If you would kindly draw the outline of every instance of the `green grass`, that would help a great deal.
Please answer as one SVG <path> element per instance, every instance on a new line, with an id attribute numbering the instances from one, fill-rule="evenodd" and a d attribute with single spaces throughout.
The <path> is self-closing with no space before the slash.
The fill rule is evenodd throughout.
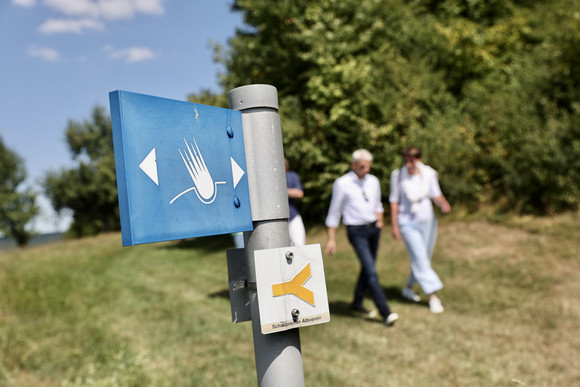
<path id="1" fill-rule="evenodd" d="M 402 316 L 394 328 L 386 328 L 377 320 L 365 320 L 351 314 L 349 307 L 359 266 L 343 232 L 339 230 L 338 254 L 324 259 L 332 322 L 300 329 L 306 385 L 313 386 L 580 386 L 580 337 L 577 333 L 580 319 L 580 221 L 575 213 L 554 218 L 508 218 L 490 221 L 447 218 L 442 222 L 433 265 L 446 286 L 440 294 L 446 309 L 442 315 L 431 315 L 425 302 L 419 305 L 404 302 L 398 294 L 410 269 L 403 244 L 392 240 L 389 229 L 384 230 L 377 267 L 392 309 Z M 0 253 L 0 386 L 255 386 L 256 381 L 251 324 L 231 324 L 225 249 L 234 247 L 229 236 L 211 237 L 181 242 L 168 242 L 123 249 L 118 233 L 65 242 Z M 324 228 L 313 228 L 308 235 L 308 243 L 325 243 Z M 365 306 L 373 307 L 369 298 Z"/>

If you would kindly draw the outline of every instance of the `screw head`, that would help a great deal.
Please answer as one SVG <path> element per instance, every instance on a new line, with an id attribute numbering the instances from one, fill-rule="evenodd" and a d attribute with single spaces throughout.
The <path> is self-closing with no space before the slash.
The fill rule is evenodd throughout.
<path id="1" fill-rule="evenodd" d="M 293 309 L 291 312 L 292 317 L 294 322 L 297 322 L 299 317 L 300 311 L 297 309 Z"/>
<path id="2" fill-rule="evenodd" d="M 233 201 L 234 206 L 237 208 L 239 208 L 241 205 L 241 203 L 238 197 L 236 196 L 234 196 Z"/>
<path id="3" fill-rule="evenodd" d="M 234 137 L 234 133 L 232 128 L 229 124 L 226 129 L 226 130 L 228 137 L 232 138 Z"/>

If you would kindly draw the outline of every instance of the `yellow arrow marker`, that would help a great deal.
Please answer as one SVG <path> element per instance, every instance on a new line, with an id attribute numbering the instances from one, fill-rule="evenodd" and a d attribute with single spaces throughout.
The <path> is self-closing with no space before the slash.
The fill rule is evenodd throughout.
<path id="1" fill-rule="evenodd" d="M 299 298 L 309 303 L 314 306 L 314 297 L 313 292 L 306 288 L 302 285 L 311 277 L 311 272 L 310 263 L 308 263 L 293 279 L 287 282 L 280 283 L 272 285 L 273 294 L 276 298 L 276 296 L 281 296 L 289 294 L 293 294 Z"/>

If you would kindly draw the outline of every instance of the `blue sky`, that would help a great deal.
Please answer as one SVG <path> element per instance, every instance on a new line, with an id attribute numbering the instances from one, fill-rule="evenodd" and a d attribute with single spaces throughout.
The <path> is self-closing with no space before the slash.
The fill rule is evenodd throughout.
<path id="1" fill-rule="evenodd" d="M 29 183 L 39 189 L 37 182 L 48 171 L 70 166 L 73 162 L 63 135 L 69 120 L 82 121 L 89 118 L 94 106 L 99 105 L 109 109 L 108 92 L 119 89 L 185 101 L 187 94 L 206 88 L 217 90 L 219 66 L 213 62 L 210 42 L 226 43 L 242 25 L 241 15 L 230 11 L 231 0 L 0 0 L 0 135 L 8 147 L 24 159 L 29 178 Z M 41 198 L 42 214 L 34 223 L 34 228 L 41 232 L 60 231 L 67 227 L 68 217 L 55 218 L 46 200 Z"/>

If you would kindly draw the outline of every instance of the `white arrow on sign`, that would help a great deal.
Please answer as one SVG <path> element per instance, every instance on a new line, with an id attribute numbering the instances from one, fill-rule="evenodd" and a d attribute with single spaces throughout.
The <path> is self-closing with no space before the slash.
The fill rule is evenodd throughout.
<path id="1" fill-rule="evenodd" d="M 231 156 L 231 163 L 233 178 L 234 187 L 235 189 L 237 185 L 245 173 L 242 169 L 235 161 Z"/>
<path id="2" fill-rule="evenodd" d="M 148 177 L 152 179 L 155 184 L 159 186 L 157 167 L 156 158 L 156 151 L 154 147 L 147 156 L 141 163 L 139 166 L 140 169 L 147 174 Z"/>
<path id="3" fill-rule="evenodd" d="M 141 163 L 139 167 L 155 184 L 159 186 L 158 173 L 156 157 L 156 150 L 154 147 Z M 231 156 L 231 164 L 233 179 L 233 184 L 235 189 L 245 172 L 243 170 Z"/>

